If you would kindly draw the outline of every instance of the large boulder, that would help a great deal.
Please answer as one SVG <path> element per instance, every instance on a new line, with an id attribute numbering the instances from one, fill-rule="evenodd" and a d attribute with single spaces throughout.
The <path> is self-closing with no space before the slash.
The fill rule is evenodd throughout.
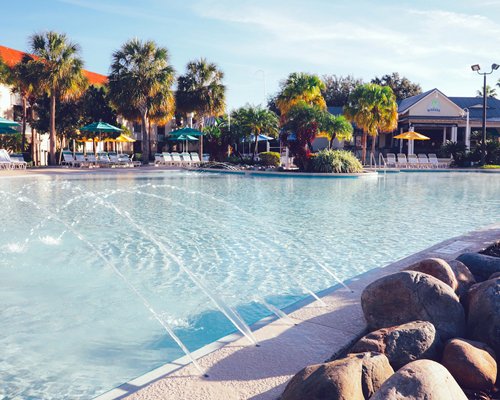
<path id="1" fill-rule="evenodd" d="M 432 359 L 438 359 L 441 346 L 441 342 L 433 324 L 427 321 L 415 321 L 405 324 L 387 328 L 383 328 L 370 333 L 359 340 L 349 351 L 351 353 L 359 353 L 372 351 L 382 353 L 386 355 L 392 367 L 396 370 L 410 362 L 423 358 Z"/>
<path id="2" fill-rule="evenodd" d="M 405 399 L 418 400 L 467 400 L 466 396 L 460 387 L 446 368 L 436 362 L 429 360 L 417 360 L 406 365 L 385 381 L 381 388 L 369 400 L 401 400 Z"/>
<path id="3" fill-rule="evenodd" d="M 458 260 L 465 264 L 472 273 L 476 279 L 476 280 L 480 282 L 488 279 L 493 273 L 500 272 L 500 258 L 477 253 L 465 253 L 460 255 L 457 259 Z"/>
<path id="4" fill-rule="evenodd" d="M 438 258 L 429 258 L 417 262 L 413 264 L 406 268 L 406 270 L 411 270 L 428 274 L 435 277 L 448 285 L 454 290 L 456 290 L 458 286 L 457 280 L 453 271 L 449 264 L 445 260 Z"/>
<path id="5" fill-rule="evenodd" d="M 463 308 L 452 288 L 446 284 L 430 275 L 413 271 L 402 271 L 379 279 L 367 286 L 364 290 L 361 297 L 361 303 L 364 315 L 370 329 L 377 329 L 394 326 L 417 320 L 428 321 L 433 324 L 442 340 L 447 340 L 453 337 L 463 336 L 465 332 L 465 316 Z"/>
<path id="6" fill-rule="evenodd" d="M 385 355 L 374 353 L 352 354 L 345 358 L 326 363 L 308 366 L 295 375 L 287 385 L 280 400 L 364 400 L 370 398 L 386 379 L 394 373 Z"/>
<path id="7" fill-rule="evenodd" d="M 492 389 L 495 383 L 497 372 L 497 364 L 495 358 L 495 354 L 491 348 L 480 342 L 466 340 L 464 339 L 456 338 L 449 341 L 445 346 L 441 363 L 446 367 L 461 387 L 469 389 L 482 390 L 487 391 Z"/>
<path id="8" fill-rule="evenodd" d="M 500 356 L 500 278 L 494 278 L 472 286 L 468 293 L 468 311 L 467 330 L 469 338 L 485 343 L 491 347 L 496 354 Z"/>
<path id="9" fill-rule="evenodd" d="M 448 263 L 452 270 L 454 274 L 457 281 L 458 287 L 457 285 L 456 293 L 460 299 L 465 295 L 471 286 L 476 283 L 476 281 L 473 275 L 466 265 L 460 261 L 456 260 L 449 260 Z"/>

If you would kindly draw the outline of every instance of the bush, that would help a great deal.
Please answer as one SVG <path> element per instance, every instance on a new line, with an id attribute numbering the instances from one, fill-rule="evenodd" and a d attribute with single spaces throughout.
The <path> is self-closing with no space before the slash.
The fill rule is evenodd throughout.
<path id="1" fill-rule="evenodd" d="M 277 152 L 261 152 L 263 153 L 259 153 L 260 161 L 261 159 L 261 164 L 265 166 L 272 166 L 279 167 L 281 158 L 279 153 Z"/>
<path id="2" fill-rule="evenodd" d="M 345 150 L 326 150 L 326 149 L 317 153 L 315 157 L 312 160 L 312 168 L 313 172 L 334 173 L 359 173 L 363 171 L 363 168 L 360 162 L 353 153 Z"/>

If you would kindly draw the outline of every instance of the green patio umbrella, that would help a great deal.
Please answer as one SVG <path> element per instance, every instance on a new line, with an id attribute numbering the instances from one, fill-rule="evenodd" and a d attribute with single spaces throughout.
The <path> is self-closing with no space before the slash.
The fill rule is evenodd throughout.
<path id="1" fill-rule="evenodd" d="M 100 122 L 94 122 L 79 129 L 80 131 L 98 133 L 117 133 L 122 131 L 122 129 L 107 123 L 99 121 Z M 94 153 L 96 153 L 96 149 L 95 142 L 94 140 Z"/>
<path id="2" fill-rule="evenodd" d="M 171 136 L 166 140 L 173 141 L 185 142 L 186 145 L 185 150 L 187 147 L 187 142 L 190 141 L 198 141 L 199 139 L 191 135 L 184 134 L 173 136 Z"/>
<path id="3" fill-rule="evenodd" d="M 20 132 L 9 126 L 0 126 L 0 134 L 13 134 L 20 133 Z"/>
<path id="4" fill-rule="evenodd" d="M 200 131 L 193 128 L 186 127 L 184 128 L 183 128 L 170 132 L 170 135 L 175 136 L 183 135 L 187 135 L 191 136 L 198 137 L 203 135 L 203 132 Z"/>
<path id="5" fill-rule="evenodd" d="M 17 122 L 13 121 L 0 117 L 0 127 L 8 127 L 19 126 L 21 125 Z"/>

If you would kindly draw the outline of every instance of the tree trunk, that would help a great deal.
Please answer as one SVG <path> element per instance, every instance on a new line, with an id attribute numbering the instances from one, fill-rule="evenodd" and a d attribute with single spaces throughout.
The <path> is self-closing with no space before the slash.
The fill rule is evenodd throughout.
<path id="1" fill-rule="evenodd" d="M 361 143 L 362 148 L 361 161 L 364 166 L 366 162 L 366 157 L 367 139 L 367 133 L 363 131 Z"/>
<path id="2" fill-rule="evenodd" d="M 334 141 L 336 137 L 335 133 L 334 136 L 333 134 L 329 142 L 329 150 L 332 149 Z"/>
<path id="3" fill-rule="evenodd" d="M 199 157 L 202 163 L 203 161 L 203 134 L 202 134 L 199 139 Z M 202 116 L 200 117 L 200 121 L 199 128 L 200 126 L 200 131 L 203 132 L 204 124 L 204 117 Z"/>
<path id="4" fill-rule="evenodd" d="M 27 100 L 25 96 L 23 96 L 22 99 L 22 142 L 21 149 L 22 147 L 22 152 L 24 152 L 26 148 L 26 135 L 27 115 Z"/>
<path id="5" fill-rule="evenodd" d="M 370 161 L 370 166 L 371 164 L 371 160 L 374 158 L 375 148 L 377 136 L 372 136 L 372 140 Z"/>
<path id="6" fill-rule="evenodd" d="M 31 124 L 30 122 L 31 130 L 32 154 L 32 158 L 33 164 L 34 166 L 39 165 L 38 154 L 38 141 L 35 128 L 33 127 L 34 117 L 34 111 L 33 106 L 31 103 L 30 110 L 30 116 Z"/>
<path id="7" fill-rule="evenodd" d="M 54 94 L 50 98 L 51 103 L 50 110 L 49 141 L 50 141 L 49 150 L 49 165 L 56 165 L 56 128 L 55 124 L 56 104 L 56 98 Z"/>
<path id="8" fill-rule="evenodd" d="M 142 154 L 143 164 L 149 164 L 149 136 L 147 128 L 148 128 L 147 118 L 147 114 L 143 113 L 141 117 L 142 123 Z"/>

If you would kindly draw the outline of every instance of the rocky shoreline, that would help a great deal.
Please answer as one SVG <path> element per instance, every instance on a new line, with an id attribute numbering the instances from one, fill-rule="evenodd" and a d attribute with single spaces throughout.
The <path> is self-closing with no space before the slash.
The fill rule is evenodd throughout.
<path id="1" fill-rule="evenodd" d="M 381 278 L 373 282 L 364 289 L 361 296 L 361 304 L 369 332 L 348 349 L 345 356 L 329 360 L 325 363 L 307 366 L 290 380 L 282 395 L 281 400 L 315 400 L 338 399 L 342 400 L 389 399 L 455 400 L 460 399 L 479 400 L 500 399 L 499 376 L 497 361 L 500 354 L 500 258 L 496 256 L 497 243 L 490 247 L 493 251 L 484 250 L 480 253 L 463 253 L 455 260 L 447 261 L 437 258 L 424 259 L 403 270 Z"/>

